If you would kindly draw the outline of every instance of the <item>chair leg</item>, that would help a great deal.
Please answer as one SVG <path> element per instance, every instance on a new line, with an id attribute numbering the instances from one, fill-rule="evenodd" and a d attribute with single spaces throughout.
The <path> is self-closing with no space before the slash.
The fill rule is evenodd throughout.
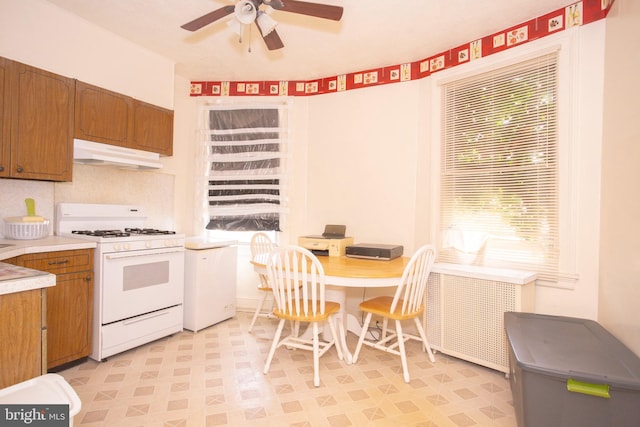
<path id="1" fill-rule="evenodd" d="M 342 328 L 340 329 L 341 335 L 336 334 L 336 328 L 334 323 L 337 319 L 342 320 L 341 317 L 333 316 L 327 320 L 327 324 L 328 322 L 332 335 L 333 339 L 333 343 L 337 351 L 339 360 L 343 360 L 344 356 L 343 355 L 342 346 L 343 334 L 344 329 Z"/>
<path id="2" fill-rule="evenodd" d="M 388 320 L 389 320 L 386 316 L 383 320 L 383 326 L 382 331 L 380 337 L 380 341 L 384 340 L 386 338 L 388 329 Z"/>
<path id="3" fill-rule="evenodd" d="M 313 339 L 312 337 L 313 345 L 313 349 L 314 371 L 314 386 L 317 387 L 320 385 L 319 368 L 319 333 L 318 322 L 313 322 L 312 326 L 313 328 Z"/>
<path id="4" fill-rule="evenodd" d="M 267 359 L 264 369 L 264 374 L 268 373 L 275 351 L 278 346 L 280 338 L 283 328 L 285 321 L 284 319 L 281 319 L 278 324 L 274 337 Z"/>
<path id="5" fill-rule="evenodd" d="M 360 351 L 366 335 L 368 333 L 368 329 L 370 321 L 371 321 L 372 313 L 367 313 L 363 324 L 361 333 L 354 353 L 352 359 L 353 363 L 356 363 Z"/>
<path id="6" fill-rule="evenodd" d="M 418 330 L 423 343 L 423 349 L 427 351 L 429 358 L 432 363 L 435 363 L 435 359 L 429 343 L 427 339 L 426 334 L 422 325 L 418 319 L 414 317 L 414 321 Z"/>
<path id="7" fill-rule="evenodd" d="M 294 320 L 296 321 L 292 321 L 292 335 L 295 337 L 299 337 L 300 327 L 300 321 Z"/>
<path id="8" fill-rule="evenodd" d="M 268 292 L 264 291 L 261 291 L 262 295 L 258 303 L 256 310 L 254 314 L 248 330 L 249 333 L 251 333 L 253 327 L 256 321 L 256 320 L 260 313 L 263 305 L 267 297 Z"/>
<path id="9" fill-rule="evenodd" d="M 408 370 L 408 364 L 407 364 L 404 339 L 402 331 L 401 320 L 395 320 L 396 328 L 397 339 L 401 360 L 402 364 L 404 381 L 409 384 L 410 378 Z"/>

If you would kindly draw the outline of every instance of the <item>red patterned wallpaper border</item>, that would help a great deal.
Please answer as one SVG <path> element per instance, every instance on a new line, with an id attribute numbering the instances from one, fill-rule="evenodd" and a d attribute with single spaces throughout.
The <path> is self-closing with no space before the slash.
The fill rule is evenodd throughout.
<path id="1" fill-rule="evenodd" d="M 605 18 L 615 0 L 582 0 L 555 11 L 499 32 L 451 49 L 445 52 L 414 62 L 389 66 L 307 81 L 192 81 L 190 87 L 190 96 L 309 96 L 350 90 L 386 84 L 420 79 L 428 76 L 435 72 L 497 53 L 533 40 L 539 39 L 576 26 L 585 25 Z"/>

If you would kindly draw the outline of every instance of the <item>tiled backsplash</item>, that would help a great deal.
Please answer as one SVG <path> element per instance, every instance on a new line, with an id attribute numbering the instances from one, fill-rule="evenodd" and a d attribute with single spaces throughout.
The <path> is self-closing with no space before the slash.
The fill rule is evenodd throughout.
<path id="1" fill-rule="evenodd" d="M 50 220 L 53 225 L 54 205 L 54 183 L 45 181 L 37 181 L 14 179 L 0 179 L 0 218 L 15 216 L 24 216 L 27 214 L 25 202 L 25 198 L 33 198 L 35 202 L 36 214 Z M 3 235 L 4 229 L 4 223 L 0 230 L 0 235 Z"/>
<path id="2" fill-rule="evenodd" d="M 61 183 L 12 179 L 0 179 L 0 218 L 26 215 L 25 198 L 31 198 L 35 200 L 37 214 L 51 220 L 53 231 L 55 204 L 60 202 L 81 203 L 128 204 L 141 206 L 146 212 L 148 220 L 146 226 L 165 229 L 175 229 L 173 218 L 175 177 L 169 174 L 141 171 L 131 171 L 105 167 L 75 164 L 73 174 L 73 182 Z"/>

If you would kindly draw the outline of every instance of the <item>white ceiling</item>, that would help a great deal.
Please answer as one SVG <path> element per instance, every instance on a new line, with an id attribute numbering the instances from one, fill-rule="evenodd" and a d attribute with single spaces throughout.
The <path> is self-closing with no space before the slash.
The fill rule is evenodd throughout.
<path id="1" fill-rule="evenodd" d="M 191 80 L 245 81 L 258 80 L 307 80 L 420 60 L 570 5 L 572 0 L 314 0 L 318 3 L 344 6 L 342 21 L 338 22 L 272 10 L 271 15 L 278 23 L 277 31 L 286 47 L 275 51 L 267 50 L 254 25 L 251 30 L 251 37 L 246 33 L 242 44 L 238 43 L 238 37 L 227 24 L 233 14 L 192 33 L 179 27 L 185 23 L 226 5 L 235 4 L 235 0 L 45 0 L 169 59 L 176 62 L 176 73 Z"/>

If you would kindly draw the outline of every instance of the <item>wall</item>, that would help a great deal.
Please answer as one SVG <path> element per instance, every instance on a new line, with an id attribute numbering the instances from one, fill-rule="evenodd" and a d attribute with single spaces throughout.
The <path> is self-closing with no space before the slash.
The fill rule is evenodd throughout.
<path id="1" fill-rule="evenodd" d="M 168 60 L 90 24 L 46 2 L 39 0 L 0 0 L 0 55 L 7 58 L 80 80 L 148 102 L 168 108 L 173 108 L 174 81 L 174 63 Z M 166 167 L 160 172 L 136 172 L 90 166 L 74 167 L 73 183 L 26 182 L 18 180 L 0 179 L 0 217 L 23 214 L 24 198 L 31 197 L 35 199 L 39 214 L 53 220 L 55 202 L 91 202 L 137 204 L 144 204 L 149 218 L 149 226 L 167 228 L 174 228 L 174 182 L 177 171 L 172 167 Z"/>
<path id="2" fill-rule="evenodd" d="M 407 253 L 412 253 L 414 249 L 415 202 L 417 194 L 418 146 L 427 142 L 417 140 L 418 129 L 429 122 L 416 107 L 418 99 L 424 94 L 425 81 L 413 81 L 373 88 L 313 97 L 309 102 L 309 130 L 307 199 L 298 207 L 306 213 L 304 227 L 295 234 L 317 234 L 322 232 L 325 224 L 346 224 L 348 235 L 354 237 L 355 243 L 383 243 L 404 245 Z M 427 243 L 424 235 L 420 243 Z"/>
<path id="3" fill-rule="evenodd" d="M 173 109 L 173 89 L 174 67 L 173 62 L 91 24 L 43 0 L 0 0 L 0 55 L 21 62 L 69 77 L 74 78 L 134 97 L 143 101 Z"/>
<path id="4" fill-rule="evenodd" d="M 640 112 L 636 102 L 640 97 L 640 88 L 636 82 L 640 73 L 640 56 L 629 46 L 636 46 L 640 40 L 640 4 L 634 0 L 616 0 L 607 20 L 605 70 L 604 123 L 602 165 L 602 200 L 601 209 L 602 225 L 601 230 L 599 311 L 598 318 L 603 325 L 640 356 L 640 311 L 637 306 L 640 299 L 640 287 L 637 282 L 640 275 L 640 199 L 637 194 L 637 186 L 640 181 L 640 169 L 637 164 L 640 157 L 640 128 L 637 123 Z"/>

